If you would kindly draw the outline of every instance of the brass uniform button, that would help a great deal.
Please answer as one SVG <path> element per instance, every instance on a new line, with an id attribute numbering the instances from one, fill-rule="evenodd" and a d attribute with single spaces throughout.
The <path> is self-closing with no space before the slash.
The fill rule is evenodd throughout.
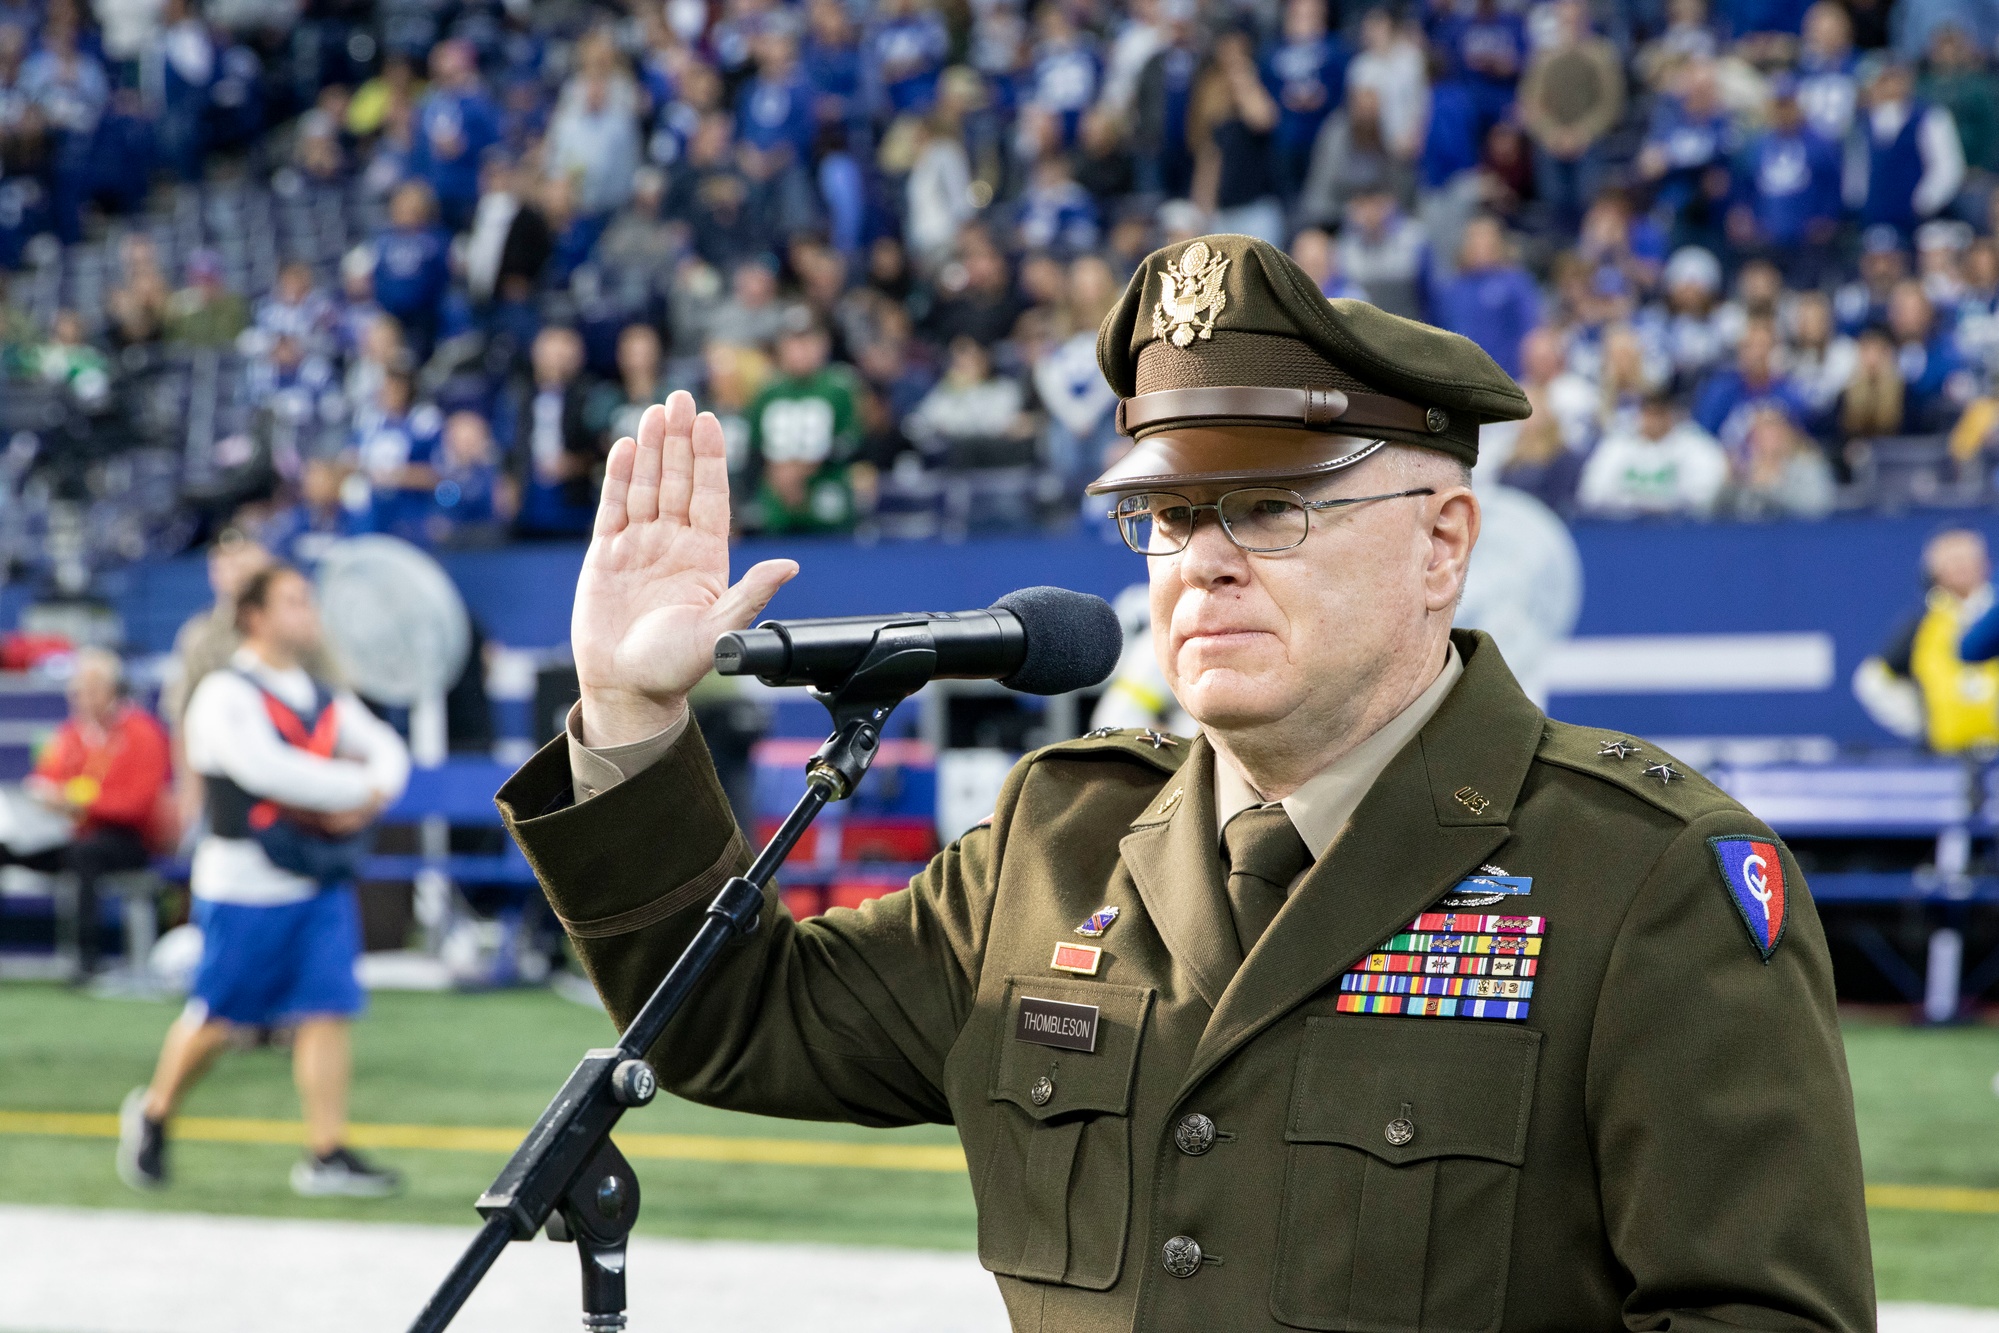
<path id="1" fill-rule="evenodd" d="M 1192 1113 L 1179 1120 L 1174 1132 L 1174 1140 L 1178 1149 L 1185 1154 L 1192 1156 L 1202 1155 L 1212 1147 L 1216 1138 L 1216 1129 L 1213 1121 L 1202 1113 Z"/>
<path id="2" fill-rule="evenodd" d="M 1202 1250 L 1198 1242 L 1189 1236 L 1180 1235 L 1170 1239 L 1163 1245 L 1162 1262 L 1167 1273 L 1179 1278 L 1190 1278 L 1200 1269 L 1202 1261 Z"/>
<path id="3" fill-rule="evenodd" d="M 1029 1089 L 1029 1096 L 1034 1105 L 1039 1106 L 1046 1105 L 1053 1097 L 1055 1089 L 1052 1081 L 1048 1076 L 1044 1075 L 1035 1080 Z"/>
<path id="4" fill-rule="evenodd" d="M 1400 1147 L 1409 1144 L 1415 1136 L 1416 1130 L 1412 1121 L 1405 1116 L 1399 1116 L 1385 1125 L 1384 1136 L 1389 1145 Z"/>

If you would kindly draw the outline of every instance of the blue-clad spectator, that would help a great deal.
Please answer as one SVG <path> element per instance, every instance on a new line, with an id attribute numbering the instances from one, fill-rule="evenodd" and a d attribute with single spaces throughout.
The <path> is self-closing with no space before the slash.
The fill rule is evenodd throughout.
<path id="1" fill-rule="evenodd" d="M 949 32 L 926 0 L 882 0 L 864 48 L 864 77 L 878 115 L 891 116 L 927 108 L 935 97 L 936 85 L 950 45 Z"/>
<path id="2" fill-rule="evenodd" d="M 1303 183 L 1321 125 L 1341 99 L 1350 52 L 1339 35 L 1328 31 L 1326 0 L 1286 0 L 1280 40 L 1265 52 L 1262 62 L 1263 78 L 1280 111 L 1273 138 L 1279 173 L 1288 201 Z"/>
<path id="3" fill-rule="evenodd" d="M 531 350 L 532 386 L 518 409 L 511 454 L 514 474 L 519 480 L 520 506 L 515 528 L 521 536 L 574 538 L 589 533 L 595 509 L 593 474 L 599 455 L 599 438 L 587 423 L 586 390 L 580 379 L 584 361 L 583 341 L 572 328 L 550 326 L 538 333 Z"/>
<path id="4" fill-rule="evenodd" d="M 1852 21 L 1845 8 L 1833 0 L 1819 0 L 1806 12 L 1796 70 L 1799 104 L 1808 123 L 1824 137 L 1843 144 L 1854 120 L 1858 95 Z"/>
<path id="5" fill-rule="evenodd" d="M 446 226 L 455 232 L 468 224 L 478 196 L 478 175 L 482 155 L 500 141 L 500 112 L 483 89 L 472 45 L 458 38 L 439 43 L 430 53 L 431 88 L 417 108 L 411 171 L 429 183 Z"/>
<path id="6" fill-rule="evenodd" d="M 1732 147 L 1732 128 L 1721 99 L 1714 63 L 1694 60 L 1681 69 L 1675 90 L 1658 98 L 1636 163 L 1639 176 L 1653 183 L 1658 200 L 1684 221 L 1697 205 L 1719 204 L 1726 199 L 1731 183 L 1728 162 Z"/>
<path id="7" fill-rule="evenodd" d="M 1445 80 L 1431 89 L 1431 112 L 1418 165 L 1419 180 L 1424 190 L 1440 190 L 1461 173 L 1479 168 L 1483 159 L 1483 142 L 1479 132 L 1480 112 L 1465 80 Z"/>
<path id="8" fill-rule="evenodd" d="M 159 147 L 167 168 L 184 181 L 199 181 L 202 171 L 202 158 L 207 146 L 207 112 L 211 86 L 217 74 L 217 52 L 207 27 L 195 13 L 190 0 L 168 0 L 162 12 L 160 35 L 141 56 L 141 83 L 156 110 Z"/>
<path id="9" fill-rule="evenodd" d="M 308 570 L 317 564 L 337 541 L 366 531 L 367 514 L 347 508 L 342 491 L 348 472 L 345 465 L 333 459 L 317 458 L 305 462 L 295 502 L 278 509 L 254 529 L 256 538 L 263 546 L 289 563 Z"/>
<path id="10" fill-rule="evenodd" d="M 1909 265 L 1903 235 L 1895 228 L 1884 223 L 1866 228 L 1861 237 L 1857 279 L 1841 286 L 1834 296 L 1834 307 L 1840 331 L 1851 336 L 1868 327 L 1885 323 L 1889 297 L 1895 285 L 1908 275 Z"/>
<path id="11" fill-rule="evenodd" d="M 756 74 L 742 86 L 736 100 L 736 122 L 739 139 L 761 152 L 788 151 L 795 163 L 808 161 L 816 133 L 816 119 L 813 112 L 814 90 L 799 66 L 795 41 L 788 32 L 774 31 L 760 38 L 756 45 Z"/>
<path id="12" fill-rule="evenodd" d="M 1807 413 L 1776 365 L 1777 335 L 1771 320 L 1759 318 L 1751 320 L 1744 329 L 1734 363 L 1715 370 L 1703 381 L 1696 393 L 1691 414 L 1700 427 L 1716 437 L 1734 456 L 1741 454 L 1755 411 L 1765 407 L 1778 407 L 1797 420 Z"/>
<path id="13" fill-rule="evenodd" d="M 1036 16 L 1037 37 L 1027 103 L 1052 115 L 1059 125 L 1063 148 L 1074 146 L 1083 113 L 1096 99 L 1102 66 L 1091 36 L 1079 31 L 1060 0 L 1045 0 Z"/>
<path id="14" fill-rule="evenodd" d="M 1445 62 L 1448 78 L 1464 87 L 1477 114 L 1475 135 L 1481 141 L 1486 131 L 1509 111 L 1528 55 L 1527 33 L 1520 14 L 1503 10 L 1497 0 L 1477 0 L 1469 13 L 1453 9 L 1433 29 L 1432 40 Z"/>
<path id="15" fill-rule="evenodd" d="M 374 404 L 357 414 L 351 445 L 351 461 L 369 488 L 368 530 L 425 542 L 437 479 L 436 459 L 444 420 L 435 405 L 416 402 L 414 376 L 406 364 L 389 367 L 383 378 Z"/>
<path id="16" fill-rule="evenodd" d="M 448 250 L 449 236 L 437 226 L 435 201 L 427 184 L 414 180 L 399 185 L 390 199 L 389 226 L 374 238 L 373 286 L 376 303 L 401 323 L 414 353 L 426 358 L 436 335 L 442 302 L 449 285 Z"/>
<path id="17" fill-rule="evenodd" d="M 807 34 L 801 53 L 801 67 L 814 92 L 814 117 L 821 123 L 849 123 L 862 113 L 862 58 L 857 25 L 843 0 L 813 0 L 808 8 Z"/>
<path id="18" fill-rule="evenodd" d="M 723 87 L 720 77 L 710 66 L 691 60 L 681 69 L 670 100 L 655 103 L 652 126 L 645 150 L 648 159 L 663 168 L 674 168 L 686 157 L 689 145 L 702 119 L 721 108 Z"/>
<path id="19" fill-rule="evenodd" d="M 1796 82 L 1784 75 L 1774 82 L 1767 128 L 1756 135 L 1738 156 L 1735 166 L 1735 199 L 1728 220 L 1729 239 L 1739 248 L 1757 248 L 1773 253 L 1795 285 L 1815 287 L 1840 220 L 1841 147 L 1817 133 L 1806 121 L 1796 95 Z"/>
<path id="20" fill-rule="evenodd" d="M 1074 178 L 1068 159 L 1059 153 L 1049 153 L 1035 164 L 1029 184 L 1020 199 L 1017 234 L 1022 247 L 1029 250 L 1050 250 L 1074 256 L 1096 248 L 1101 232 L 1097 202 Z"/>
<path id="21" fill-rule="evenodd" d="M 1542 320 L 1542 303 L 1534 278 L 1510 257 L 1507 239 L 1498 219 L 1479 215 L 1466 226 L 1462 241 L 1457 275 L 1438 283 L 1431 293 L 1430 319 L 1440 326 L 1466 336 L 1483 348 L 1512 377 L 1521 374 L 1521 342 Z"/>
<path id="22" fill-rule="evenodd" d="M 1904 383 L 1904 427 L 1915 434 L 1947 431 L 1976 393 L 1978 379 L 1972 366 L 1966 362 L 1936 316 L 1932 304 L 1919 281 L 1911 278 L 1897 284 L 1889 300 L 1887 326 L 1896 346 L 1897 367 Z"/>
<path id="23" fill-rule="evenodd" d="M 489 422 L 476 411 L 460 410 L 446 418 L 426 536 L 435 544 L 460 547 L 498 544 L 504 537 L 515 508 L 511 479 L 503 475 Z"/>
<path id="24" fill-rule="evenodd" d="M 1891 61 L 1879 67 L 1867 88 L 1867 105 L 1859 120 L 1859 132 L 1850 139 L 1845 163 L 1844 198 L 1863 226 L 1888 225 L 1907 236 L 1921 220 L 1936 215 L 1954 200 L 1965 178 L 1966 165 L 1957 129 L 1949 112 L 1915 98 L 1910 68 Z"/>
<path id="25" fill-rule="evenodd" d="M 58 236 L 67 243 L 81 238 L 81 208 L 90 190 L 93 143 L 111 93 L 103 65 L 83 48 L 73 22 L 51 20 L 43 25 L 40 48 L 27 58 L 21 70 L 20 93 L 38 110 L 51 138 L 53 213 Z"/>
<path id="26" fill-rule="evenodd" d="M 220 45 L 214 81 L 210 84 L 207 132 L 211 148 L 247 149 L 258 142 L 266 126 L 266 91 L 263 62 L 256 49 L 240 38 Z"/>

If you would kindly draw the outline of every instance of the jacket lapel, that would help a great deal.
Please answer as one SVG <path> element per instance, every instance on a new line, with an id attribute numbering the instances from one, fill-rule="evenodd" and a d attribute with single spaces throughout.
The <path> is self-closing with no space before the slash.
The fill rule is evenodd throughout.
<path id="1" fill-rule="evenodd" d="M 1541 737 L 1545 717 L 1520 689 L 1487 635 L 1461 632 L 1453 636 L 1465 661 L 1465 674 L 1425 729 L 1392 760 L 1331 849 L 1311 868 L 1227 987 L 1198 1045 L 1185 1085 L 1190 1087 L 1259 1031 L 1331 983 L 1354 962 L 1436 901 L 1506 841 L 1511 810 Z"/>
<path id="2" fill-rule="evenodd" d="M 1211 1007 L 1217 1006 L 1242 960 L 1226 898 L 1217 842 L 1214 797 L 1214 754 L 1204 737 L 1196 737 L 1178 771 L 1120 842 L 1120 852 L 1151 920 L 1174 957 L 1190 970 L 1197 990 Z"/>

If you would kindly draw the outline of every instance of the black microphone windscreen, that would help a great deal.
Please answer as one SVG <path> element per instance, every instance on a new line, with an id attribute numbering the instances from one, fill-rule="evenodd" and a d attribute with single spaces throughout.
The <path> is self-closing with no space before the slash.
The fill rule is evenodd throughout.
<path id="1" fill-rule="evenodd" d="M 1001 683 L 1012 690 L 1044 695 L 1061 694 L 1099 684 L 1115 670 L 1124 646 L 1122 627 L 1114 610 L 1102 598 L 1056 587 L 1042 586 L 1018 590 L 998 599 L 993 608 L 1010 611 L 1019 619 L 1025 632 L 1026 654 L 1021 666 Z"/>

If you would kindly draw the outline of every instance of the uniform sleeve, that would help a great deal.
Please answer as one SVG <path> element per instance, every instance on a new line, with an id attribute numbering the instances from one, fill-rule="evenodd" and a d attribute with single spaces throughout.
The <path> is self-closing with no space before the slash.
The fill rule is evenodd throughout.
<path id="1" fill-rule="evenodd" d="M 1628 1328 L 1685 1331 L 1780 1327 L 1857 1333 L 1874 1328 L 1872 1268 L 1852 1096 L 1835 1008 L 1831 965 L 1820 923 L 1793 858 L 1780 853 L 1788 902 L 1783 932 L 1767 963 L 1739 911 L 1708 839 L 1728 835 L 1778 842 L 1764 826 L 1742 812 L 1719 812 L 1690 823 L 1649 873 L 1621 927 L 1598 1001 L 1585 1092 L 1608 1236 L 1633 1285 L 1623 1311 Z"/>
<path id="2" fill-rule="evenodd" d="M 980 827 L 940 854 L 903 890 L 862 906 L 797 922 L 769 888 L 758 930 L 728 949 L 649 1055 L 666 1088 L 690 1100 L 767 1115 L 882 1125 L 950 1121 L 942 1083 L 944 1061 L 969 1013 L 989 925 L 994 859 L 992 829 Z M 703 921 L 706 906 L 725 880 L 748 867 L 749 856 L 696 725 L 659 762 L 582 804 L 574 804 L 566 736 L 546 747 L 499 791 L 501 809 L 619 1028 L 625 1027 Z"/>

